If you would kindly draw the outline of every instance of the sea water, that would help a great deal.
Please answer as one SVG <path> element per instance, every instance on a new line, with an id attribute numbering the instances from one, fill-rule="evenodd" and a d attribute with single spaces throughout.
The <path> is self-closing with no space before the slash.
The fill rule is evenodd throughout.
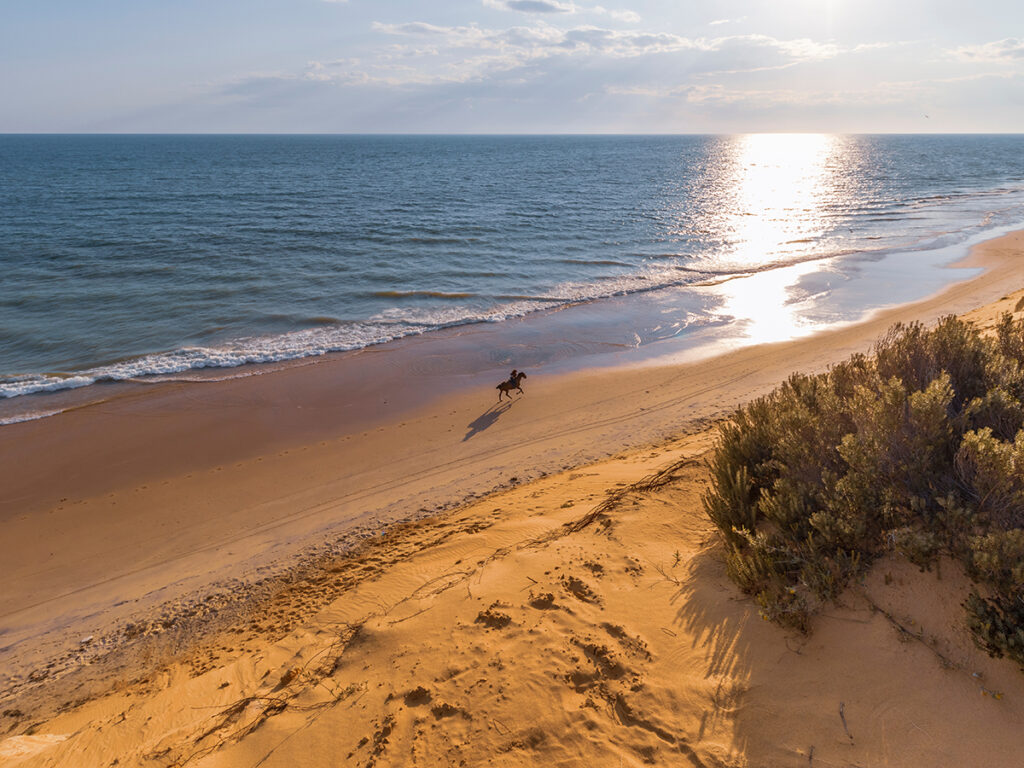
<path id="1" fill-rule="evenodd" d="M 135 380 L 324 355 L 463 324 L 490 323 L 585 302 L 596 312 L 609 297 L 651 297 L 675 289 L 665 326 L 672 337 L 741 321 L 739 303 L 717 292 L 677 292 L 755 276 L 784 298 L 762 312 L 799 300 L 808 310 L 791 321 L 785 333 L 923 295 L 925 269 L 964 254 L 968 243 L 1024 224 L 1024 136 L 838 136 L 824 135 L 672 136 L 34 136 L 0 135 L 0 399 L 84 387 L 105 381 Z M 827 301 L 835 280 L 855 283 L 865 264 L 885 265 L 898 259 L 900 279 L 845 292 L 845 304 Z M 619 312 L 611 321 L 628 325 L 629 314 Z"/>

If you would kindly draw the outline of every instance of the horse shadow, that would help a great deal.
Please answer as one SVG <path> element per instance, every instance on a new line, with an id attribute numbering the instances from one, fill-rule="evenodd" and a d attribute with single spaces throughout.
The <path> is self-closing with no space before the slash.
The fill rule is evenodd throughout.
<path id="1" fill-rule="evenodd" d="M 512 405 L 511 400 L 498 403 L 491 406 L 482 414 L 467 425 L 468 431 L 462 440 L 463 443 L 492 426 L 500 417 L 503 414 L 510 409 Z"/>

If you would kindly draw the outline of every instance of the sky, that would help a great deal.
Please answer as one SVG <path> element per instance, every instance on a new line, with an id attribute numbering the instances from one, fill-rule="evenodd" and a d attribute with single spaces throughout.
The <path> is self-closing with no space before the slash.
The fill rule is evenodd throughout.
<path id="1" fill-rule="evenodd" d="M 311 133 L 485 133 L 1024 132 L 1024 2 L 1013 0 L 607 0 L 0 0 L 0 132 Z"/>

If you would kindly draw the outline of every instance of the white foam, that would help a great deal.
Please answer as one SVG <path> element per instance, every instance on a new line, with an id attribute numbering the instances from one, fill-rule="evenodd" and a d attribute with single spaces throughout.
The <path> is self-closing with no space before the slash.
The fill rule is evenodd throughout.
<path id="1" fill-rule="evenodd" d="M 280 362 L 357 349 L 446 327 L 477 322 L 497 322 L 552 307 L 693 282 L 693 274 L 685 276 L 669 266 L 661 265 L 642 274 L 625 275 L 599 283 L 568 282 L 559 285 L 542 297 L 504 302 L 486 310 L 458 304 L 440 308 L 393 307 L 376 314 L 366 322 L 325 325 L 280 334 L 246 337 L 213 346 L 193 346 L 138 357 L 73 373 L 27 374 L 0 380 L 0 396 L 5 398 L 77 388 L 105 381 L 163 381 L 190 370 L 235 367 L 251 364 Z M 45 417 L 56 413 L 37 412 L 35 416 L 17 416 L 0 424 Z"/>
<path id="2" fill-rule="evenodd" d="M 650 262 L 638 271 L 589 282 L 563 282 L 539 296 L 500 301 L 490 308 L 480 307 L 480 296 L 444 307 L 390 307 L 363 322 L 322 325 L 280 334 L 244 337 L 212 346 L 192 346 L 133 358 L 77 372 L 28 374 L 0 379 L 0 397 L 6 398 L 78 388 L 106 381 L 163 381 L 191 370 L 236 367 L 251 364 L 282 362 L 361 348 L 446 327 L 479 322 L 497 322 L 553 307 L 678 286 L 716 282 L 724 275 L 735 276 L 787 266 L 794 263 L 839 257 L 876 260 L 898 251 L 930 251 L 973 242 L 995 236 L 994 231 L 1020 226 L 1022 207 L 1019 200 L 995 211 L 989 210 L 984 220 L 950 231 L 921 232 L 916 242 L 882 245 L 876 249 L 862 247 L 829 253 L 806 253 L 755 266 L 731 265 L 718 253 L 695 259 L 685 254 Z M 0 419 L 0 425 L 56 415 L 59 411 L 39 411 Z"/>
<path id="3" fill-rule="evenodd" d="M 31 411 L 7 417 L 0 417 L 0 426 L 4 426 L 19 423 L 42 419 L 64 413 L 66 409 L 54 409 L 56 410 L 36 411 Z"/>

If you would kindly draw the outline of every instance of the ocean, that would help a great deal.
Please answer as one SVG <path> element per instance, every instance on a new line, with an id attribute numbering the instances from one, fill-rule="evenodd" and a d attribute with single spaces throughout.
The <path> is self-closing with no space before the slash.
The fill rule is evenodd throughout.
<path id="1" fill-rule="evenodd" d="M 226 375 L 246 364 L 299 360 L 467 324 L 492 323 L 582 304 L 596 312 L 614 296 L 616 311 L 607 321 L 635 344 L 683 338 L 705 328 L 723 328 L 750 341 L 776 340 L 856 317 L 869 309 L 926 295 L 954 277 L 935 270 L 981 239 L 1024 225 L 1024 135 L 835 136 L 770 134 L 743 136 L 308 136 L 0 135 L 0 400 L 121 381 L 142 381 L 216 369 Z M 663 296 L 656 331 L 630 328 L 624 300 Z M 45 406 L 17 411 L 45 415 Z"/>

